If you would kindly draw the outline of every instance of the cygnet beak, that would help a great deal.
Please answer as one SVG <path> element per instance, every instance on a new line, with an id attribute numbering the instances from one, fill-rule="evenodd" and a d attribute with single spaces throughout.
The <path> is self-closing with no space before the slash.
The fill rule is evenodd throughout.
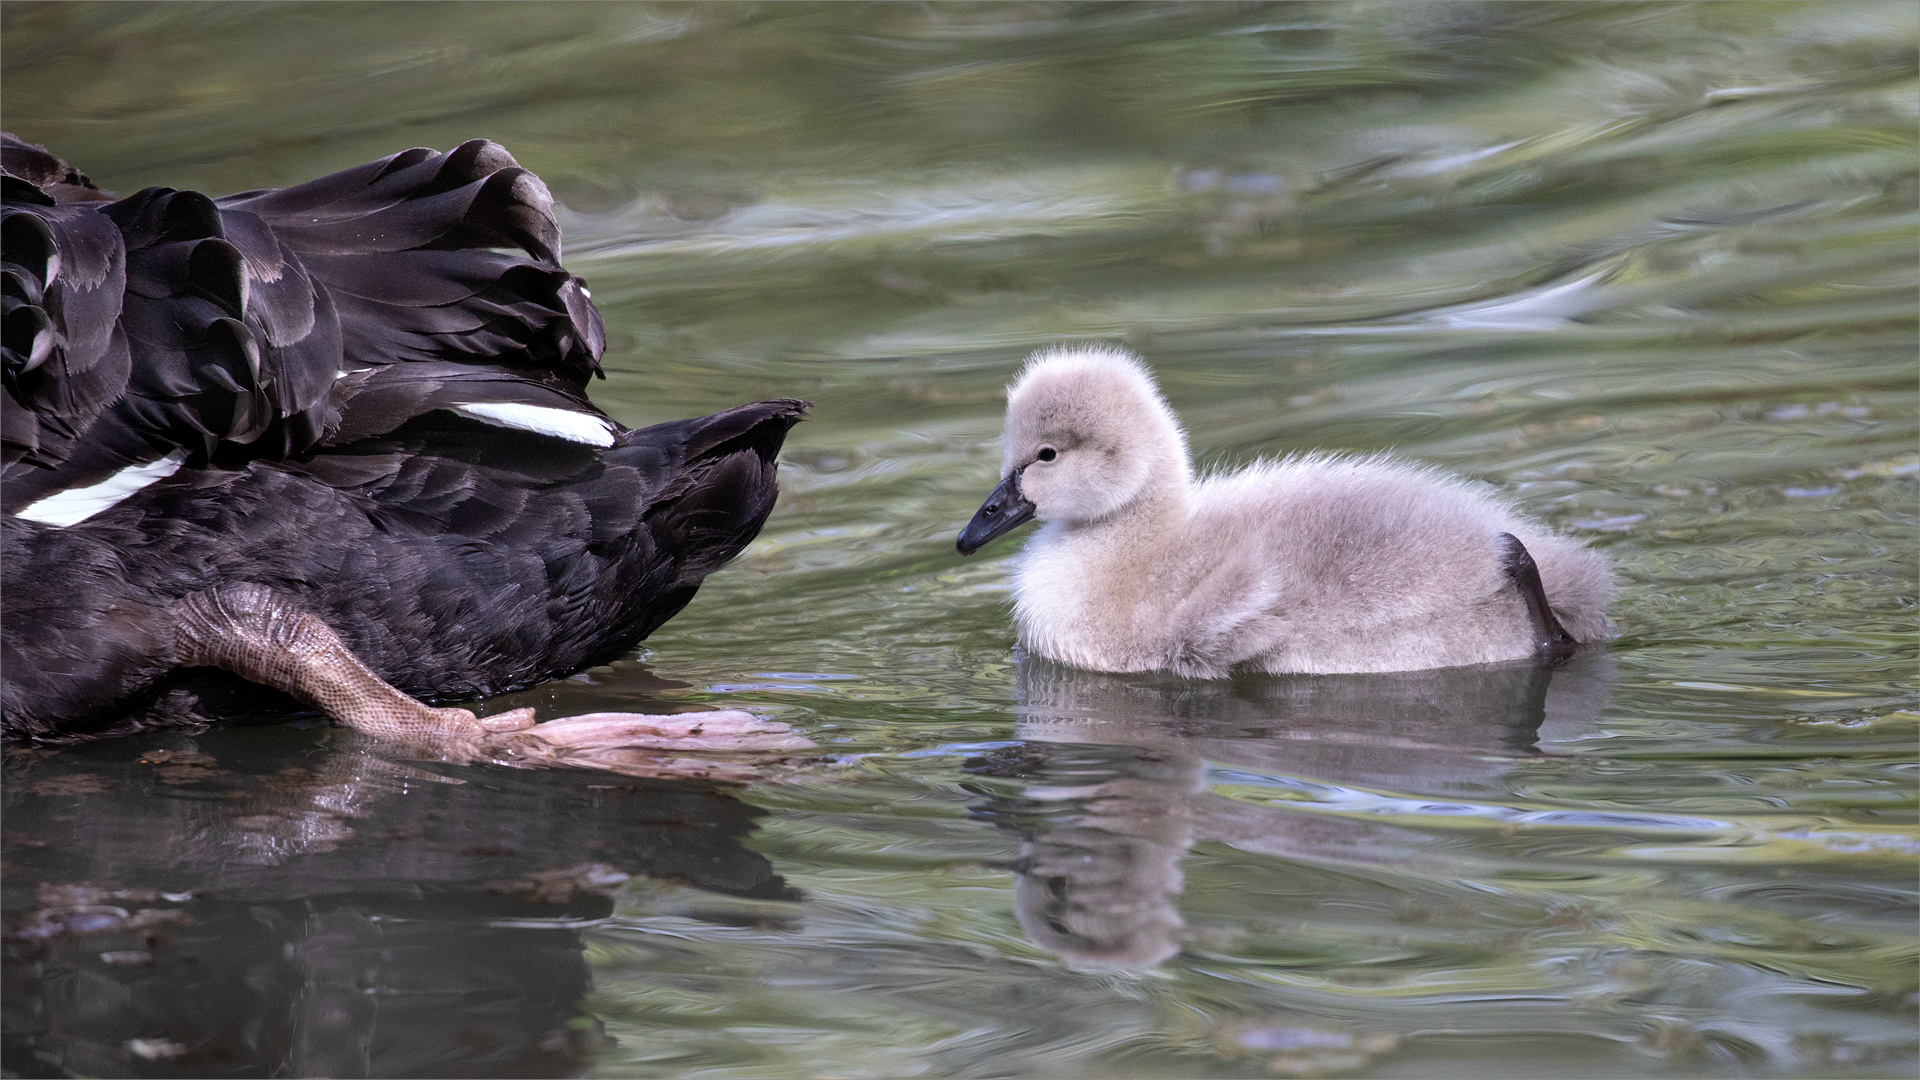
<path id="1" fill-rule="evenodd" d="M 1014 529 L 1034 516 L 1035 506 L 1022 495 L 1020 488 L 1020 470 L 1016 470 L 1005 478 L 993 491 L 959 535 L 956 546 L 961 555 L 970 555 L 990 541 Z"/>

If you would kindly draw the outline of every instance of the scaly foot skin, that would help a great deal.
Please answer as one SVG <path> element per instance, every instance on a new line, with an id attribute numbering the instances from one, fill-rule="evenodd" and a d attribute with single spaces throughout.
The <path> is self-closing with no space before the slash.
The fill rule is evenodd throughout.
<path id="1" fill-rule="evenodd" d="M 483 760 L 523 767 L 564 765 L 600 769 L 638 776 L 693 776 L 730 780 L 754 780 L 760 772 L 747 762 L 680 756 L 691 753 L 763 756 L 809 750 L 816 746 L 781 723 L 763 721 L 739 710 L 671 715 L 596 713 L 537 724 L 530 708 L 480 718 L 467 709 L 429 707 L 390 685 L 358 659 L 329 626 L 261 585 L 240 585 L 187 597 L 176 606 L 176 661 L 183 666 L 215 666 L 312 702 L 348 727 L 417 748 L 433 759 L 462 763 Z"/>
<path id="2" fill-rule="evenodd" d="M 523 709 L 482 719 L 479 723 L 502 722 L 477 748 L 477 756 L 493 762 L 523 767 L 565 765 L 646 777 L 695 777 L 739 783 L 764 776 L 760 763 L 818 748 L 816 743 L 796 734 L 784 723 L 762 720 L 738 709 L 679 714 L 593 713 L 533 724 L 531 710 Z"/>

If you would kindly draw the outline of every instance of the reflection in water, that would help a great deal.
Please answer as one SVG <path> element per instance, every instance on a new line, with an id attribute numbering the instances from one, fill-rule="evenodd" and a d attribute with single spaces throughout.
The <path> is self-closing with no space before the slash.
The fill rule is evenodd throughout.
<path id="1" fill-rule="evenodd" d="M 1561 664 L 1521 663 L 1375 675 L 1264 677 L 1204 682 L 1087 672 L 1032 657 L 1022 661 L 1018 678 L 1020 743 L 969 762 L 972 773 L 1024 780 L 1020 797 L 996 796 L 979 812 L 1024 836 L 1016 871 L 1016 915 L 1030 939 L 1079 969 L 1146 970 L 1179 950 L 1180 859 L 1196 841 L 1215 840 L 1249 852 L 1318 861 L 1410 864 L 1420 859 L 1418 834 L 1394 827 L 1231 800 L 1208 792 L 1208 766 L 1254 776 L 1284 776 L 1405 795 L 1443 795 L 1496 780 L 1515 760 L 1591 727 L 1605 703 L 1612 665 L 1605 653 L 1588 653 Z"/>
<path id="2" fill-rule="evenodd" d="M 612 914 L 614 887 L 640 874 L 743 897 L 792 900 L 798 896 L 743 842 L 760 813 L 709 782 L 637 779 L 585 771 L 481 768 L 438 771 L 381 757 L 379 744 L 342 731 L 260 728 L 131 739 L 66 751 L 13 754 L 7 772 L 5 1066 L 10 1075 L 562 1076 L 578 1074 L 605 1038 L 578 1003 L 590 984 L 579 929 Z"/>
<path id="3" fill-rule="evenodd" d="M 1184 925 L 1173 902 L 1184 886 L 1178 862 L 1193 842 L 1193 798 L 1204 789 L 1205 762 L 1189 753 L 1149 749 L 1129 754 L 1124 747 L 1066 743 L 1050 747 L 1044 734 L 1030 734 L 1023 753 L 976 763 L 974 768 L 1028 780 L 1023 801 L 990 806 L 985 815 L 1016 825 L 1025 837 L 1016 871 L 1015 915 L 1029 939 L 1081 970 L 1150 968 L 1178 952 L 1177 933 Z"/>

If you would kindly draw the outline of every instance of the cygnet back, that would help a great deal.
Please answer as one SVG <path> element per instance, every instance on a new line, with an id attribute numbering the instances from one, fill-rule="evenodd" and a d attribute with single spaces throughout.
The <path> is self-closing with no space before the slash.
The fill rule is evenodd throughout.
<path id="1" fill-rule="evenodd" d="M 1104 672 L 1165 670 L 1196 677 L 1222 677 L 1236 668 L 1315 673 L 1411 670 L 1522 659 L 1612 637 L 1604 609 L 1612 581 L 1605 557 L 1530 520 L 1485 486 L 1393 458 L 1309 454 L 1194 479 L 1182 430 L 1141 361 L 1117 348 L 1096 346 L 1038 352 L 1009 388 L 1002 481 L 961 535 L 959 549 L 966 554 L 1034 516 L 1046 523 L 1020 556 L 1014 579 L 1016 625 L 1021 644 L 1033 654 Z"/>

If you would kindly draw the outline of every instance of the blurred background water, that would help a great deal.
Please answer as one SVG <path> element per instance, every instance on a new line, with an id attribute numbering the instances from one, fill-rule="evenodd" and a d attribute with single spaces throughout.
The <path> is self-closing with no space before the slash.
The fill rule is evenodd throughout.
<path id="1" fill-rule="evenodd" d="M 547 180 L 562 206 L 568 267 L 588 278 L 610 329 L 601 405 L 634 426 L 776 395 L 818 403 L 784 455 L 781 503 L 757 543 L 628 661 L 488 705 L 566 712 L 732 705 L 796 724 L 829 756 L 743 788 L 412 764 L 321 723 L 224 728 L 7 758 L 5 1067 L 9 1075 L 1200 1076 L 1911 1076 L 1916 1068 L 1915 787 L 1917 12 L 1913 4 L 4 4 L 4 123 L 124 194 L 155 183 L 219 192 L 288 184 L 410 147 L 492 137 Z M 1394 451 L 1484 480 L 1618 562 L 1620 642 L 1562 667 L 1214 683 L 1089 675 L 1016 657 L 1006 608 L 1009 541 L 962 561 L 951 540 L 996 478 L 1001 388 L 1030 349 L 1075 337 L 1123 342 L 1149 359 L 1206 464 L 1319 448 Z"/>

